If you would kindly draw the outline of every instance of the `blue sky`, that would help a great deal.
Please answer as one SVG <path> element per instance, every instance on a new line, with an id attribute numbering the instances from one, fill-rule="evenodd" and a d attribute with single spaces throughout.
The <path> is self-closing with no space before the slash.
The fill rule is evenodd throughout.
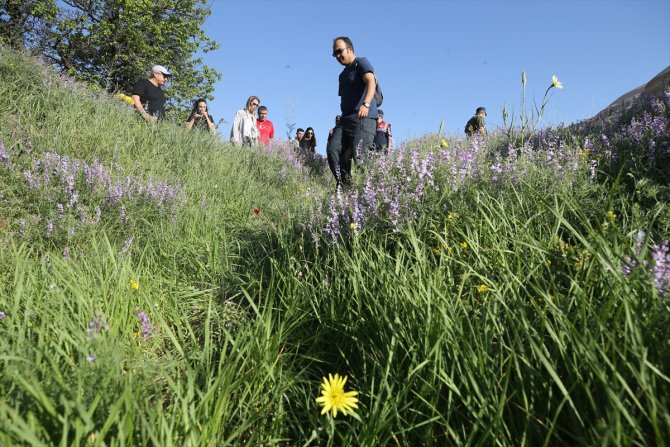
<path id="1" fill-rule="evenodd" d="M 332 38 L 343 34 L 353 39 L 356 55 L 370 59 L 383 90 L 385 119 L 392 124 L 395 140 L 404 141 L 437 131 L 443 118 L 446 134 L 462 134 L 464 125 L 479 105 L 487 108 L 489 129 L 502 125 L 503 105 L 519 114 L 522 70 L 527 71 L 527 99 L 540 101 L 554 73 L 564 85 L 564 90 L 554 90 L 541 124 L 570 123 L 593 116 L 620 95 L 644 83 L 670 64 L 670 0 L 493 1 L 317 0 L 211 0 L 212 13 L 203 27 L 207 35 L 221 44 L 219 49 L 204 55 L 204 62 L 222 72 L 222 78 L 215 86 L 214 98 L 209 109 L 216 119 L 225 119 L 220 132 L 228 139 L 232 119 L 250 95 L 257 95 L 269 109 L 269 116 L 279 137 L 286 138 L 287 117 L 299 127 L 314 127 L 320 153 L 325 153 L 325 139 L 339 111 L 336 80 L 343 67 L 332 58 Z"/>

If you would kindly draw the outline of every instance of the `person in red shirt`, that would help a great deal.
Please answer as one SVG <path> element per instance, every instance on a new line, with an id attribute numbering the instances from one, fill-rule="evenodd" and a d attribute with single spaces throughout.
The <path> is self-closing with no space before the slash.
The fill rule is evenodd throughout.
<path id="1" fill-rule="evenodd" d="M 268 145 L 271 139 L 274 139 L 274 127 L 272 122 L 267 119 L 268 111 L 267 107 L 261 105 L 258 109 L 258 119 L 256 122 L 257 128 L 260 134 L 259 141 L 264 144 Z"/>

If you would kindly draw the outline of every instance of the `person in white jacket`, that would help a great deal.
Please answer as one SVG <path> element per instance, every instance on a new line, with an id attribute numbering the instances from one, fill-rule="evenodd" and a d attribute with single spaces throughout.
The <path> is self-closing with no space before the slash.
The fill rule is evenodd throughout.
<path id="1" fill-rule="evenodd" d="M 231 131 L 231 142 L 236 146 L 249 146 L 254 147 L 258 145 L 259 137 L 259 132 L 257 128 L 255 112 L 260 103 L 258 96 L 250 96 L 246 103 L 246 107 L 240 110 L 236 113 Z"/>

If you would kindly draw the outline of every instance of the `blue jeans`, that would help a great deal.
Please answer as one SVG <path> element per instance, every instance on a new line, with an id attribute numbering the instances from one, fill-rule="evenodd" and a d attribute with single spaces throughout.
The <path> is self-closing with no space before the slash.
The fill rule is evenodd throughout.
<path id="1" fill-rule="evenodd" d="M 366 157 L 368 151 L 373 148 L 373 143 L 376 131 L 376 119 L 373 118 L 349 119 L 342 118 L 340 125 L 333 129 L 333 133 L 329 138 L 326 150 L 329 166 L 338 184 L 351 184 L 351 168 L 353 159 Z"/>

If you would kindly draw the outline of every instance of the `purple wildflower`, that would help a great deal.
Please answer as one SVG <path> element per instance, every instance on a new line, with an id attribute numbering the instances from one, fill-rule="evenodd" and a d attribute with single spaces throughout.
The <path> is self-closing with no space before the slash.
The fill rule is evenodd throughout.
<path id="1" fill-rule="evenodd" d="M 100 313 L 95 316 L 94 319 L 89 322 L 87 331 L 90 339 L 94 339 L 103 331 L 108 331 L 109 327 L 104 320 L 104 314 Z"/>
<path id="2" fill-rule="evenodd" d="M 668 241 L 666 240 L 660 245 L 655 245 L 653 249 L 652 256 L 654 263 L 653 267 L 654 281 L 657 288 L 663 295 L 670 296 L 670 249 L 668 245 Z"/>
<path id="3" fill-rule="evenodd" d="M 97 355 L 94 353 L 92 353 L 86 357 L 86 360 L 90 363 L 92 363 L 96 361 L 97 359 Z"/>
<path id="4" fill-rule="evenodd" d="M 1 139 L 0 142 L 0 163 L 1 163 L 8 169 L 12 169 L 12 164 L 10 160 L 9 156 L 6 151 L 3 143 Z"/>
<path id="5" fill-rule="evenodd" d="M 135 315 L 141 325 L 141 329 L 144 341 L 148 340 L 152 334 L 151 329 L 152 331 L 152 325 L 149 318 L 144 311 L 140 311 L 137 308 L 138 312 Z"/>
<path id="6" fill-rule="evenodd" d="M 126 254 L 129 250 L 133 242 L 134 238 L 135 237 L 131 235 L 125 239 L 124 244 L 121 249 L 120 252 L 122 254 Z"/>
<path id="7" fill-rule="evenodd" d="M 4 319 L 5 317 L 6 319 L 6 313 L 4 311 L 0 311 L 0 320 Z"/>
<path id="8" fill-rule="evenodd" d="M 46 237 L 51 237 L 52 233 L 53 233 L 54 227 L 53 223 L 50 219 L 47 223 Z"/>
<path id="9" fill-rule="evenodd" d="M 65 247 L 63 251 L 63 255 L 64 259 L 69 259 L 70 257 L 70 251 L 68 247 Z"/>

